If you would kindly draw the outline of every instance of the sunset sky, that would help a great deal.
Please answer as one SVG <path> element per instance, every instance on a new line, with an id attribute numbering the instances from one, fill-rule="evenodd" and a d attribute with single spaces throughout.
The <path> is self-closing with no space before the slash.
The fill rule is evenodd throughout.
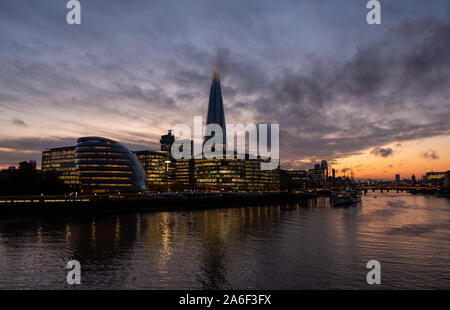
<path id="1" fill-rule="evenodd" d="M 398 0 L 382 1 L 382 25 L 367 25 L 366 20 L 366 1 L 234 0 L 166 0 L 162 1 L 80 0 L 82 25 L 67 25 L 65 0 L 0 1 L 0 168 L 26 160 L 40 160 L 42 149 L 74 145 L 78 137 L 91 135 L 107 137 L 123 143 L 132 150 L 159 149 L 159 136 L 178 123 L 192 124 L 194 115 L 206 116 L 211 77 L 214 63 L 220 68 L 226 119 L 227 123 L 279 123 L 281 132 L 281 155 L 283 168 L 310 168 L 318 161 L 326 158 L 339 175 L 353 171 L 356 178 L 378 178 L 393 179 L 396 173 L 407 179 L 413 174 L 419 177 L 427 171 L 450 171 L 450 2 L 446 0 Z"/>

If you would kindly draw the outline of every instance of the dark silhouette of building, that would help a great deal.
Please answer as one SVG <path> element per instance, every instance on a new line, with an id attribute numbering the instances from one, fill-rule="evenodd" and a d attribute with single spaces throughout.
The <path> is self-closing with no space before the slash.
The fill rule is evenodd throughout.
<path id="1" fill-rule="evenodd" d="M 35 171 L 36 169 L 36 162 L 35 160 L 32 160 L 28 161 L 24 161 L 19 163 L 19 169 L 22 170 L 28 170 Z"/>
<path id="2" fill-rule="evenodd" d="M 438 185 L 443 185 L 446 173 L 447 172 L 435 172 L 431 171 L 433 172 L 427 172 L 425 176 L 423 177 L 423 181 L 424 185 L 435 185 L 440 186 Z"/>
<path id="3" fill-rule="evenodd" d="M 308 187 L 311 188 L 321 188 L 325 186 L 325 170 L 320 167 L 320 164 L 316 164 L 314 168 L 315 169 L 308 169 L 307 176 L 308 174 Z"/>
<path id="4" fill-rule="evenodd" d="M 171 152 L 171 147 L 175 140 L 175 136 L 172 135 L 172 131 L 170 130 L 169 129 L 168 134 L 164 135 L 162 135 L 160 141 L 161 147 L 161 151 Z"/>
<path id="5" fill-rule="evenodd" d="M 445 188 L 450 189 L 450 170 L 445 173 L 444 182 L 443 184 Z"/>
<path id="6" fill-rule="evenodd" d="M 224 109 L 222 95 L 221 90 L 220 77 L 219 72 L 217 66 L 214 69 L 210 93 L 207 116 L 206 124 L 216 124 L 221 126 L 223 135 L 223 145 L 225 150 L 226 140 L 226 127 Z M 210 135 L 205 135 L 204 139 L 204 143 L 210 138 L 216 134 L 214 133 Z"/>
<path id="7" fill-rule="evenodd" d="M 33 159 L 29 161 L 24 161 L 19 163 L 17 168 L 11 165 L 8 169 L 0 170 L 0 195 L 26 195 L 49 194 L 62 194 L 70 192 L 70 188 L 61 180 L 58 178 L 58 174 L 53 171 L 48 171 L 44 172 L 36 169 L 36 163 Z"/>
<path id="8" fill-rule="evenodd" d="M 328 164 L 326 160 L 322 160 L 321 165 L 321 169 L 324 170 L 324 178 L 325 184 L 327 183 L 328 179 Z"/>
<path id="9" fill-rule="evenodd" d="M 284 191 L 299 191 L 306 190 L 308 186 L 309 182 L 308 174 L 306 170 L 280 170 L 280 189 Z"/>

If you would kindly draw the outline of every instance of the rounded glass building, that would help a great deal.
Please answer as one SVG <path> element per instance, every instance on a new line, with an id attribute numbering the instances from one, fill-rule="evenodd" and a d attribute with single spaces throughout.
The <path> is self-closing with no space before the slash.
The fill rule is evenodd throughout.
<path id="1" fill-rule="evenodd" d="M 145 190 L 145 173 L 140 163 L 134 154 L 118 142 L 109 139 L 98 137 L 82 137 L 77 140 L 77 144 L 75 152 L 75 158 L 76 168 L 79 175 L 80 184 L 82 192 L 89 193 L 124 192 L 133 192 Z"/>

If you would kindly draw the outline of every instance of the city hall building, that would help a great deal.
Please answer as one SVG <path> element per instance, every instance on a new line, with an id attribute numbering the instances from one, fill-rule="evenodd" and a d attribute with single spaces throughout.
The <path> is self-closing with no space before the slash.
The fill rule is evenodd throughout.
<path id="1" fill-rule="evenodd" d="M 115 141 L 106 138 L 96 137 L 84 137 L 78 139 L 76 146 L 60 148 L 54 148 L 43 152 L 42 159 L 42 172 L 55 171 L 58 175 L 59 179 L 76 191 L 85 193 L 132 192 L 145 190 L 145 173 L 138 159 L 126 147 Z"/>
<path id="2" fill-rule="evenodd" d="M 146 188 L 145 177 L 145 173 L 142 166 L 134 154 L 129 151 L 126 147 L 115 141 L 106 138 L 96 137 L 84 137 L 78 139 L 75 154 L 75 159 L 76 167 L 79 177 L 82 192 L 103 193 L 114 191 L 127 192 L 144 191 Z"/>

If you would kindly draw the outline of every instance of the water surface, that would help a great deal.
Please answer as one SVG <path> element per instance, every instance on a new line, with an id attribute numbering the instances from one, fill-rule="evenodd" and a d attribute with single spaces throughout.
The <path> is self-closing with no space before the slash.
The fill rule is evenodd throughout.
<path id="1" fill-rule="evenodd" d="M 358 206 L 347 208 L 331 208 L 326 197 L 289 205 L 261 207 L 200 210 L 185 212 L 168 212 L 53 218 L 0 218 L 0 289 L 30 288 L 35 289 L 73 289 L 66 283 L 67 261 L 75 259 L 80 261 L 82 269 L 82 284 L 76 288 L 87 289 L 343 289 L 374 288 L 366 283 L 366 262 L 375 259 L 381 263 L 382 284 L 375 288 L 390 289 L 450 289 L 450 199 L 404 193 L 369 193 Z"/>

